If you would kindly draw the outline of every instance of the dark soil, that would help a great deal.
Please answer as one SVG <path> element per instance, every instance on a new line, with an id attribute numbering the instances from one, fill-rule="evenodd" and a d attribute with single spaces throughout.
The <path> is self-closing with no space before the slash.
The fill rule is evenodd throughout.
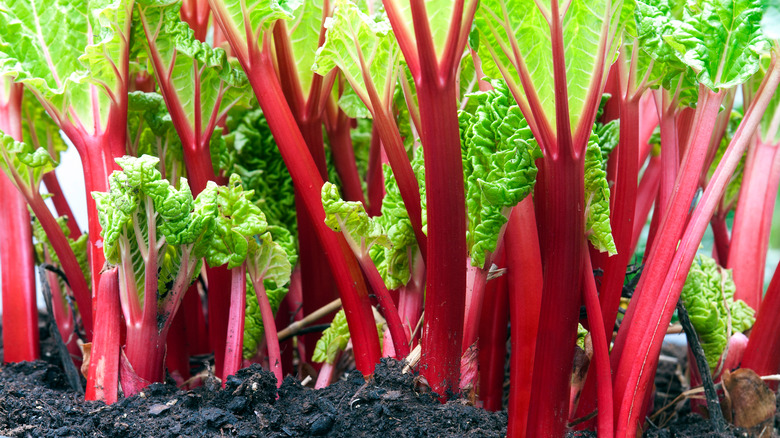
<path id="1" fill-rule="evenodd" d="M 283 382 L 276 400 L 275 376 L 255 365 L 227 379 L 224 390 L 215 378 L 195 390 L 184 391 L 171 384 L 153 384 L 142 393 L 109 406 L 101 402 L 84 402 L 83 397 L 69 387 L 47 331 L 41 330 L 43 360 L 29 363 L 7 364 L 0 368 L 0 436 L 19 437 L 215 437 L 220 436 L 259 437 L 303 437 L 318 436 L 341 437 L 501 437 L 505 435 L 507 418 L 505 412 L 492 413 L 455 401 L 442 405 L 427 390 L 416 388 L 414 376 L 402 374 L 400 362 L 389 359 L 382 362 L 368 381 L 356 371 L 325 389 L 315 391 L 304 387 L 290 376 Z"/>
<path id="2" fill-rule="evenodd" d="M 171 384 L 154 384 L 138 395 L 108 406 L 100 402 L 84 402 L 82 396 L 69 387 L 48 332 L 41 329 L 43 360 L 30 363 L 10 364 L 0 367 L 0 437 L 81 437 L 204 437 L 221 436 L 258 437 L 303 437 L 318 436 L 341 437 L 502 437 L 506 434 L 507 412 L 493 413 L 469 406 L 462 400 L 441 405 L 430 392 L 416 384 L 414 376 L 401 374 L 401 363 L 389 359 L 382 362 L 368 381 L 358 372 L 352 372 L 345 378 L 322 390 L 306 388 L 289 376 L 275 395 L 275 376 L 255 365 L 227 379 L 225 390 L 215 378 L 195 390 L 184 391 Z M 645 433 L 645 437 L 749 437 L 741 430 L 713 432 L 707 420 L 691 413 L 687 403 L 682 403 L 656 419 Z M 664 406 L 686 388 L 684 379 L 685 359 L 684 349 L 665 348 L 656 380 L 657 394 L 654 409 Z M 569 433 L 569 437 L 596 437 L 594 432 Z M 776 416 L 775 427 L 780 427 L 780 416 Z"/>

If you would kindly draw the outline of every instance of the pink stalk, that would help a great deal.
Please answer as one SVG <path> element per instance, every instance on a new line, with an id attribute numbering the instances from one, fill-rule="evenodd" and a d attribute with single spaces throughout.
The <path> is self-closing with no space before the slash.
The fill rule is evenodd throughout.
<path id="1" fill-rule="evenodd" d="M 233 375 L 241 368 L 242 359 L 246 301 L 246 265 L 245 263 L 238 267 L 231 269 L 231 282 L 230 309 L 223 369 L 223 376 L 226 377 Z M 263 312 L 263 304 L 259 304 L 264 322 L 267 321 L 265 312 Z M 272 349 L 269 341 L 269 356 Z M 278 356 L 278 340 L 276 346 L 276 352 Z M 258 293 L 258 302 L 260 302 L 260 293 Z M 226 379 L 223 379 L 223 388 L 224 387 Z M 267 303 L 267 295 L 265 298 Z M 271 319 L 273 322 L 273 315 Z"/>
<path id="2" fill-rule="evenodd" d="M 762 301 L 764 273 L 773 213 L 780 180 L 780 142 L 773 143 L 771 139 L 759 139 L 749 147 L 734 221 L 733 234 L 726 266 L 732 270 L 736 286 L 735 299 L 741 299 L 754 309 L 759 309 Z M 722 260 L 726 260 L 725 255 Z"/>
<path id="3" fill-rule="evenodd" d="M 633 341 L 628 343 L 623 340 L 622 355 L 615 382 L 616 399 L 621 399 L 616 431 L 619 436 L 634 436 L 643 418 L 640 405 L 651 384 L 650 378 L 653 376 L 666 327 L 670 320 L 703 234 L 728 182 L 749 142 L 780 81 L 780 69 L 775 55 L 762 84 L 756 98 L 751 104 L 694 212 L 671 262 L 660 274 L 664 281 L 656 283 L 651 267 L 649 280 L 645 280 L 645 290 L 634 303 L 646 304 L 643 309 L 637 304 L 633 313 L 629 329 L 620 331 L 618 337 L 619 342 L 622 335 Z M 698 123 L 686 155 L 696 154 L 700 146 L 697 140 L 704 138 L 709 142 L 709 137 L 699 133 L 702 123 Z M 688 159 L 687 155 L 683 165 L 682 176 L 698 176 L 700 172 L 685 172 Z M 672 235 L 663 232 L 664 239 L 657 246 L 666 245 Z M 672 214 L 671 210 L 667 217 L 674 221 L 681 216 Z M 671 200 L 674 208 L 677 203 L 676 196 Z M 703 130 L 707 134 L 712 133 L 712 128 Z M 706 108 L 710 103 L 705 101 L 702 106 Z M 660 263 L 654 259 L 652 263 Z"/>
<path id="4" fill-rule="evenodd" d="M 323 363 L 318 375 L 317 379 L 315 383 L 314 389 L 322 389 L 330 385 L 333 379 L 336 369 L 336 365 L 342 353 L 338 353 L 335 360 L 333 364 L 327 362 Z"/>
<path id="5" fill-rule="evenodd" d="M 367 213 L 373 217 L 381 214 L 381 205 L 385 194 L 384 181 L 382 167 L 383 161 L 382 156 L 384 153 L 377 129 L 374 125 L 372 128 L 369 155 L 368 167 L 366 177 L 368 193 L 368 204 Z"/>
<path id="6" fill-rule="evenodd" d="M 275 321 L 271 306 L 265 290 L 262 278 L 252 278 L 252 282 L 256 293 L 264 327 L 264 331 L 269 359 L 269 366 L 277 380 L 276 385 L 278 389 L 283 382 L 282 365 Z"/>
<path id="7" fill-rule="evenodd" d="M 47 192 L 52 195 L 51 199 L 53 203 L 58 216 L 68 218 L 67 225 L 70 232 L 70 238 L 74 240 L 78 239 L 82 234 L 75 217 L 63 193 L 57 177 L 54 171 L 46 173 L 43 177 L 43 183 L 45 184 Z"/>
<path id="8" fill-rule="evenodd" d="M 714 257 L 720 265 L 725 265 L 725 261 L 728 260 L 730 251 L 730 240 L 728 227 L 726 221 L 726 212 L 716 212 L 713 216 L 710 222 L 714 237 L 714 245 L 713 249 Z"/>
<path id="9" fill-rule="evenodd" d="M 351 120 L 337 105 L 331 98 L 327 103 L 326 110 L 325 125 L 330 142 L 335 168 L 342 183 L 343 193 L 345 200 L 362 202 L 367 207 L 355 160 L 354 149 L 350 133 Z"/>
<path id="10" fill-rule="evenodd" d="M 778 264 L 765 295 L 762 305 L 759 309 L 755 322 L 751 331 L 749 341 L 742 362 L 742 366 L 753 370 L 760 375 L 768 375 L 780 372 L 780 320 L 777 316 L 780 312 L 780 264 Z"/>
<path id="11" fill-rule="evenodd" d="M 195 38 L 204 43 L 208 30 L 210 10 L 207 0 L 184 0 L 182 4 L 180 13 L 182 20 L 188 23 L 195 33 Z"/>
<path id="12" fill-rule="evenodd" d="M 6 175 L 0 171 L 0 197 L 3 201 L 3 206 L 0 210 L 0 251 L 0 271 L 2 275 L 2 319 L 4 352 L 3 361 L 10 362 L 31 361 L 40 358 L 33 246 L 30 219 L 25 199 Z M 20 141 L 21 137 L 21 106 L 23 91 L 22 85 L 6 84 L 4 79 L 0 77 L 0 130 Z"/>
<path id="13" fill-rule="evenodd" d="M 513 210 L 508 222 L 505 237 L 511 332 L 510 379 L 511 383 L 508 410 L 508 426 L 507 437 L 514 438 L 530 436 L 526 431 L 530 406 L 537 336 L 542 302 L 542 264 L 533 201 L 530 196 L 518 204 Z"/>
<path id="14" fill-rule="evenodd" d="M 99 296 L 96 322 L 100 330 L 96 331 L 92 345 L 85 398 L 89 400 L 104 400 L 108 405 L 117 401 L 118 393 L 121 334 L 120 322 L 121 318 L 118 268 L 112 268 L 103 274 L 100 286 L 96 294 Z"/>

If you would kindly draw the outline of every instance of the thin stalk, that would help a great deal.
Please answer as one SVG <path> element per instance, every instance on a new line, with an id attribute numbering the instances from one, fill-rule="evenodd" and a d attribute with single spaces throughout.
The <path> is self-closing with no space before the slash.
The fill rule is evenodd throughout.
<path id="1" fill-rule="evenodd" d="M 649 162 L 644 172 L 638 188 L 634 221 L 633 220 L 634 228 L 631 244 L 629 251 L 632 255 L 635 253 L 642 231 L 647 221 L 650 212 L 657 197 L 658 189 L 660 185 L 661 165 L 660 157 L 652 157 Z"/>
<path id="2" fill-rule="evenodd" d="M 377 131 L 377 127 L 372 126 L 369 155 L 368 167 L 366 177 L 368 196 L 368 204 L 367 213 L 373 217 L 380 215 L 382 202 L 385 195 L 384 178 L 382 168 L 384 151 Z"/>
<path id="3" fill-rule="evenodd" d="M 345 200 L 361 202 L 366 208 L 367 205 L 358 173 L 350 131 L 351 120 L 336 104 L 333 99 L 329 99 L 326 108 L 327 114 L 325 126 L 330 144 L 335 168 L 342 183 L 342 189 Z"/>
<path id="4" fill-rule="evenodd" d="M 606 339 L 598 293 L 589 254 L 583 251 L 583 297 L 587 311 L 591 338 L 593 345 L 593 359 L 591 363 L 595 363 L 595 375 L 598 386 L 598 436 L 606 438 L 611 438 L 613 434 L 613 409 L 612 380 L 609 355 L 609 343 L 611 339 Z"/>
<path id="5" fill-rule="evenodd" d="M 715 257 L 720 265 L 725 265 L 725 261 L 729 259 L 730 247 L 730 240 L 728 227 L 726 221 L 725 214 L 715 213 L 711 219 L 710 224 L 714 237 L 714 250 L 716 257 Z"/>
<path id="6" fill-rule="evenodd" d="M 233 375 L 241 368 L 242 361 L 244 325 L 245 319 L 246 297 L 246 265 L 244 262 L 241 266 L 231 269 L 231 280 L 230 309 L 227 333 L 225 355 L 223 370 L 223 376 L 226 377 Z M 226 380 L 227 379 L 223 379 L 223 388 Z M 264 314 L 263 321 L 266 321 Z"/>
<path id="7" fill-rule="evenodd" d="M 479 345 L 479 398 L 483 404 L 483 408 L 490 411 L 499 411 L 503 409 L 503 402 L 505 375 L 505 365 L 507 350 L 506 345 L 508 332 L 509 314 L 509 300 L 507 276 L 503 276 L 487 282 L 483 312 L 480 320 Z"/>
<path id="8" fill-rule="evenodd" d="M 269 359 L 269 366 L 271 370 L 276 378 L 276 385 L 278 389 L 283 382 L 282 365 L 279 344 L 274 316 L 267 294 L 265 290 L 262 278 L 252 278 L 252 282 L 256 293 L 263 323 L 265 336 Z"/>
<path id="9" fill-rule="evenodd" d="M 63 193 L 55 172 L 53 171 L 46 173 L 43 177 L 43 182 L 46 187 L 47 192 L 53 196 L 51 198 L 58 216 L 68 218 L 67 225 L 70 232 L 70 238 L 76 240 L 80 237 L 82 233 L 68 202 Z"/>

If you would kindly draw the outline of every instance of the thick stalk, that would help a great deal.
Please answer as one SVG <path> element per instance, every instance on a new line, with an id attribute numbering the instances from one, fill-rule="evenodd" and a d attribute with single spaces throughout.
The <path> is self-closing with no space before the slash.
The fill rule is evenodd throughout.
<path id="1" fill-rule="evenodd" d="M 295 185 L 300 194 L 306 209 L 312 215 L 316 233 L 326 251 L 327 257 L 342 299 L 351 333 L 355 336 L 355 354 L 357 368 L 366 375 L 371 374 L 381 355 L 378 339 L 375 335 L 373 316 L 370 309 L 370 303 L 363 277 L 356 260 L 343 237 L 329 229 L 325 224 L 320 192 L 323 182 L 282 92 L 267 47 L 250 61 L 243 59 L 243 64 L 261 107 L 264 111 L 272 132 Z"/>
<path id="2" fill-rule="evenodd" d="M 231 284 L 229 321 L 227 331 L 225 355 L 223 370 L 223 376 L 226 377 L 233 375 L 241 368 L 242 361 L 244 325 L 245 321 L 246 295 L 246 264 L 242 264 L 241 266 L 231 269 Z M 267 321 L 263 313 L 263 322 Z M 227 379 L 223 379 L 223 387 L 226 380 Z"/>
<path id="3" fill-rule="evenodd" d="M 383 149 L 376 126 L 372 127 L 369 155 L 368 167 L 366 177 L 368 196 L 368 206 L 367 213 L 373 217 L 380 215 L 382 202 L 385 195 L 384 180 L 382 168 L 383 158 Z"/>
<path id="4" fill-rule="evenodd" d="M 436 393 L 444 395 L 449 391 L 456 392 L 459 386 L 461 346 L 463 327 L 462 317 L 465 305 L 466 271 L 464 261 L 467 253 L 466 232 L 465 196 L 458 121 L 455 80 L 440 81 L 433 77 L 424 76 L 417 84 L 421 121 L 421 136 L 425 151 L 428 234 L 427 275 L 424 328 L 422 342 L 422 372 Z"/>
<path id="5" fill-rule="evenodd" d="M 780 81 L 780 70 L 774 58 L 756 98 L 752 103 L 726 151 L 692 216 L 672 261 L 664 270 L 662 283 L 645 283 L 648 291 L 662 291 L 658 294 L 643 293 L 638 300 L 647 303 L 644 309 L 636 305 L 628 330 L 620 330 L 618 337 L 619 341 L 622 333 L 631 340 L 631 344 L 623 341 L 624 349 L 616 377 L 615 395 L 622 397 L 616 430 L 619 436 L 634 436 L 644 416 L 639 407 L 652 383 L 650 379 L 656 366 L 665 330 L 671 318 L 697 249 L 711 217 L 763 114 Z M 697 143 L 692 141 L 689 152 L 697 150 Z M 673 197 L 672 206 L 677 201 Z M 699 136 L 694 133 L 694 140 Z M 712 133 L 710 128 L 706 133 Z"/>
<path id="6" fill-rule="evenodd" d="M 206 40 L 208 29 L 210 10 L 207 0 L 184 0 L 180 12 L 182 20 L 188 23 L 191 29 L 193 29 L 195 38 L 202 42 Z"/>
<path id="7" fill-rule="evenodd" d="M 478 268 L 474 268 L 473 281 L 467 282 L 466 301 L 464 316 L 464 330 L 462 346 L 464 352 L 477 340 L 480 327 L 480 318 L 482 314 L 484 301 L 486 292 L 487 277 L 489 272 L 489 268 L 492 263 L 491 257 L 486 257 L 486 269 Z"/>
<path id="8" fill-rule="evenodd" d="M 85 398 L 89 400 L 102 400 L 109 404 L 116 402 L 118 397 L 119 367 L 121 336 L 121 312 L 120 305 L 118 268 L 112 268 L 104 273 L 101 279 L 101 283 L 96 295 L 98 295 L 97 324 L 99 328 L 96 333 L 92 345 Z"/>
<path id="9" fill-rule="evenodd" d="M 776 144 L 759 139 L 749 149 L 733 226 L 733 235 L 726 266 L 733 270 L 734 281 L 736 285 L 735 299 L 741 299 L 754 309 L 759 309 L 762 298 L 764 273 L 773 213 L 780 180 L 780 143 Z M 720 260 L 726 260 L 725 256 Z"/>
<path id="10" fill-rule="evenodd" d="M 279 344 L 274 316 L 272 310 L 267 294 L 265 290 L 262 278 L 253 278 L 252 281 L 257 297 L 262 319 L 264 326 L 264 331 L 269 359 L 269 366 L 277 380 L 276 385 L 278 389 L 281 385 L 283 380 L 282 367 Z"/>
<path id="11" fill-rule="evenodd" d="M 526 432 L 530 405 L 537 336 L 542 300 L 543 275 L 535 214 L 532 197 L 528 196 L 514 208 L 509 218 L 505 235 L 507 266 L 507 276 L 511 327 L 510 388 L 508 411 L 508 437 L 513 438 L 529 436 Z"/>
<path id="12" fill-rule="evenodd" d="M 2 319 L 4 352 L 3 361 L 8 362 L 32 361 L 39 358 L 39 339 L 34 262 L 30 218 L 25 200 L 6 174 L 0 172 L 0 198 L 3 202 L 3 207 L 0 212 L 0 267 L 2 290 Z M 23 90 L 20 85 L 6 84 L 6 80 L 0 79 L 0 130 L 13 137 L 18 141 L 22 141 L 21 130 L 21 106 Z"/>

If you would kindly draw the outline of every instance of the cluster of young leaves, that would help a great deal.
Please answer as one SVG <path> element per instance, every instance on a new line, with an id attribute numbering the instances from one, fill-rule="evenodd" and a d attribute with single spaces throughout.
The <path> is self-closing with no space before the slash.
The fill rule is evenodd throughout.
<path id="1" fill-rule="evenodd" d="M 176 131 L 166 106 L 163 96 L 155 92 L 146 92 L 136 91 L 128 94 L 128 145 L 127 152 L 133 156 L 150 155 L 160 159 L 159 170 L 162 176 L 175 185 L 179 183 L 179 177 L 186 176 L 181 140 Z"/>
<path id="2" fill-rule="evenodd" d="M 734 300 L 735 285 L 730 271 L 720 267 L 713 258 L 700 254 L 695 258 L 682 291 L 681 298 L 690 316 L 691 321 L 700 339 L 707 360 L 712 371 L 717 368 L 718 361 L 728 342 L 731 333 L 744 332 L 751 327 L 755 320 L 754 315 L 754 310 L 741 300 Z"/>
<path id="3" fill-rule="evenodd" d="M 163 298 L 173 285 L 171 280 L 188 271 L 193 275 L 197 272 L 196 266 L 210 249 L 216 218 L 216 185 L 212 183 L 194 200 L 187 181 L 182 179 L 177 190 L 158 170 L 159 158 L 145 155 L 138 158 L 127 156 L 116 160 L 123 171 L 115 171 L 110 177 L 110 188 L 108 193 L 96 192 L 92 194 L 97 204 L 104 243 L 104 252 L 108 263 L 122 267 L 128 262 L 132 262 L 132 272 L 125 268 L 122 274 L 135 283 L 139 296 L 143 296 L 145 285 L 145 265 L 150 262 L 149 256 L 156 252 L 158 258 L 156 262 L 161 269 L 158 275 L 158 297 Z M 178 264 L 185 252 L 191 266 L 182 266 Z M 195 277 L 184 279 L 188 285 Z M 151 242 L 150 236 L 157 236 Z"/>

